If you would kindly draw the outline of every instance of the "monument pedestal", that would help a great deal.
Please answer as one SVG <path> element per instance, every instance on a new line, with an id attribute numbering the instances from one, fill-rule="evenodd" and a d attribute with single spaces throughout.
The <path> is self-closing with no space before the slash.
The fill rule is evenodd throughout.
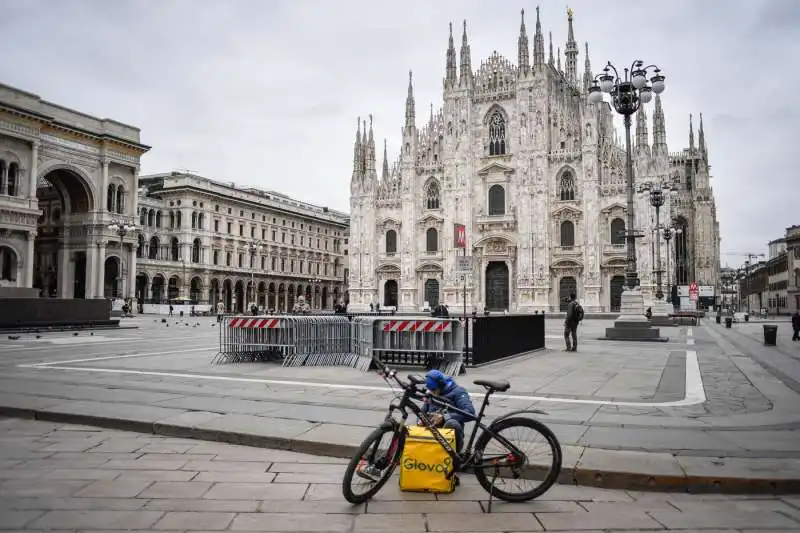
<path id="1" fill-rule="evenodd" d="M 606 335 L 600 340 L 637 341 L 665 342 L 669 339 L 660 336 L 660 329 L 652 327 L 651 323 L 645 316 L 644 302 L 643 295 L 640 289 L 626 290 L 621 294 L 621 313 L 615 322 L 613 327 L 606 328 Z"/>
<path id="2" fill-rule="evenodd" d="M 674 326 L 674 321 L 669 315 L 670 307 L 663 299 L 654 301 L 652 308 L 652 315 L 650 321 L 651 325 L 656 326 Z"/>

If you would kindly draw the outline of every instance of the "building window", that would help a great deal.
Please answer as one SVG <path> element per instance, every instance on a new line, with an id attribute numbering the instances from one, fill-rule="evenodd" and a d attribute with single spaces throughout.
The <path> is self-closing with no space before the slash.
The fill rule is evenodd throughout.
<path id="1" fill-rule="evenodd" d="M 231 252 L 226 252 L 226 266 L 231 266 L 232 255 Z"/>
<path id="2" fill-rule="evenodd" d="M 244 258 L 242 253 L 239 253 L 238 256 L 238 267 L 242 268 L 243 266 L 244 268 Z"/>
<path id="3" fill-rule="evenodd" d="M 276 270 L 276 264 L 277 258 L 273 257 L 271 259 L 271 270 L 274 271 Z"/>
<path id="4" fill-rule="evenodd" d="M 265 256 L 261 256 L 261 267 L 260 265 L 261 270 L 265 270 L 266 262 L 266 258 Z"/>
<path id="5" fill-rule="evenodd" d="M 214 250 L 213 253 L 213 263 L 214 265 L 218 265 L 219 263 L 219 250 Z"/>
<path id="6" fill-rule="evenodd" d="M 200 239 L 194 239 L 192 247 L 192 263 L 200 263 L 201 245 Z"/>
<path id="7" fill-rule="evenodd" d="M 504 155 L 506 152 L 506 137 L 505 120 L 500 110 L 495 110 L 492 114 L 489 120 L 489 155 Z"/>
<path id="8" fill-rule="evenodd" d="M 616 245 L 623 245 L 625 242 L 625 222 L 620 218 L 616 218 L 611 222 L 610 229 L 610 240 L 611 244 Z"/>
<path id="9" fill-rule="evenodd" d="M 395 254 L 397 250 L 397 234 L 395 230 L 390 229 L 386 233 L 385 239 L 386 251 L 387 254 Z"/>
<path id="10" fill-rule="evenodd" d="M 214 230 L 215 232 L 219 232 L 219 220 L 214 220 Z"/>
<path id="11" fill-rule="evenodd" d="M 559 184 L 559 199 L 562 201 L 570 201 L 575 200 L 575 182 L 573 177 L 570 172 L 564 172 L 561 177 Z"/>
<path id="12" fill-rule="evenodd" d="M 569 221 L 565 221 L 561 223 L 560 230 L 560 245 L 563 247 L 570 247 L 574 246 L 575 242 L 574 230 L 574 226 L 573 222 Z"/>
<path id="13" fill-rule="evenodd" d="M 232 224 L 233 223 L 229 222 L 227 224 L 227 232 L 228 234 L 232 234 Z"/>
<path id="14" fill-rule="evenodd" d="M 426 252 L 434 252 L 438 251 L 438 231 L 434 228 L 429 228 L 426 232 Z"/>
<path id="15" fill-rule="evenodd" d="M 251 227 L 250 230 L 250 236 L 251 238 L 255 238 L 255 227 Z"/>
<path id="16" fill-rule="evenodd" d="M 500 185 L 495 184 L 489 189 L 488 200 L 488 211 L 490 216 L 505 215 L 505 193 L 504 188 Z"/>
<path id="17" fill-rule="evenodd" d="M 438 184 L 434 179 L 429 184 L 426 190 L 425 195 L 425 205 L 426 209 L 440 209 L 440 192 Z"/>
<path id="18" fill-rule="evenodd" d="M 244 235 L 244 225 L 240 224 L 239 227 L 239 235 L 242 236 Z"/>

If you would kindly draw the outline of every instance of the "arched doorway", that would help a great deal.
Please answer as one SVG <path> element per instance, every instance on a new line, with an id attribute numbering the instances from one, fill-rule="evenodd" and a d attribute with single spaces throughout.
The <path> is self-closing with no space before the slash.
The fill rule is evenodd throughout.
<path id="1" fill-rule="evenodd" d="M 573 293 L 577 294 L 577 283 L 575 278 L 571 276 L 565 276 L 560 279 L 559 284 L 559 307 L 560 311 L 565 312 L 568 304 L 570 295 Z"/>
<path id="2" fill-rule="evenodd" d="M 33 286 L 41 290 L 43 296 L 57 296 L 63 298 L 89 298 L 102 295 L 102 289 L 93 282 L 91 290 L 87 292 L 87 279 L 94 271 L 94 262 L 87 262 L 87 251 L 95 245 L 85 237 L 70 240 L 68 249 L 65 245 L 65 236 L 70 233 L 69 227 L 82 227 L 91 223 L 87 217 L 95 208 L 95 202 L 91 187 L 77 172 L 67 168 L 56 168 L 43 175 L 38 181 L 36 191 L 38 207 L 43 213 L 39 218 L 33 258 L 34 276 Z"/>
<path id="3" fill-rule="evenodd" d="M 6 286 L 15 287 L 19 278 L 19 263 L 16 252 L 8 246 L 0 246 L 0 286 Z"/>
<path id="4" fill-rule="evenodd" d="M 295 287 L 293 284 L 289 284 L 287 288 L 286 310 L 291 311 L 294 307 L 296 295 L 295 291 Z"/>
<path id="5" fill-rule="evenodd" d="M 610 295 L 609 310 L 612 312 L 619 312 L 621 309 L 621 302 L 622 296 L 625 286 L 625 277 L 622 275 L 616 275 L 611 278 L 609 284 L 609 291 Z"/>
<path id="6" fill-rule="evenodd" d="M 321 301 L 321 290 L 319 286 L 314 287 L 314 302 L 312 307 L 316 309 L 323 309 L 324 307 L 322 302 Z"/>
<path id="7" fill-rule="evenodd" d="M 278 297 L 277 312 L 280 313 L 286 310 L 286 292 L 284 284 L 281 283 L 278 288 Z"/>
<path id="8" fill-rule="evenodd" d="M 390 307 L 397 307 L 398 303 L 398 284 L 396 280 L 390 279 L 385 282 L 384 287 L 384 291 L 383 306 Z"/>
<path id="9" fill-rule="evenodd" d="M 233 287 L 232 283 L 230 279 L 226 279 L 223 283 L 222 288 L 222 299 L 224 303 L 226 312 L 231 312 L 233 309 Z"/>
<path id="10" fill-rule="evenodd" d="M 167 296 L 170 301 L 178 299 L 180 295 L 180 288 L 181 280 L 176 276 L 170 276 L 168 284 Z"/>
<path id="11" fill-rule="evenodd" d="M 432 308 L 436 307 L 439 303 L 439 280 L 431 278 L 425 281 L 424 290 L 424 301 Z"/>
<path id="12" fill-rule="evenodd" d="M 190 292 L 189 297 L 193 305 L 201 303 L 202 297 L 202 280 L 198 277 L 192 277 L 190 284 Z"/>
<path id="13" fill-rule="evenodd" d="M 143 273 L 139 273 L 136 277 L 136 282 L 135 295 L 140 305 L 144 303 L 147 299 L 147 292 L 148 278 L 147 274 Z"/>
<path id="14" fill-rule="evenodd" d="M 165 295 L 165 282 L 164 277 L 160 274 L 158 274 L 153 277 L 151 290 L 152 296 L 152 303 L 159 304 L 163 303 Z"/>
<path id="15" fill-rule="evenodd" d="M 327 309 L 328 301 L 327 303 L 328 297 L 328 288 L 324 286 L 322 287 L 321 296 L 321 309 Z"/>
<path id="16" fill-rule="evenodd" d="M 266 308 L 266 283 L 262 281 L 263 282 L 259 282 L 258 287 L 257 305 L 261 308 Z"/>
<path id="17" fill-rule="evenodd" d="M 111 256 L 105 259 L 105 269 L 103 294 L 105 298 L 120 298 L 122 293 L 121 280 L 122 282 L 120 263 L 119 257 Z"/>
<path id="18" fill-rule="evenodd" d="M 245 298 L 245 288 L 244 284 L 241 280 L 236 282 L 234 291 L 235 295 L 235 312 L 240 313 L 244 312 Z"/>
<path id="19" fill-rule="evenodd" d="M 220 300 L 220 292 L 219 281 L 215 278 L 210 281 L 209 296 L 209 302 L 212 306 L 212 311 L 216 313 L 216 308 L 217 304 Z"/>
<path id="20" fill-rule="evenodd" d="M 267 306 L 268 310 L 274 312 L 276 308 L 276 290 L 275 283 L 270 283 L 268 287 L 268 295 Z"/>
<path id="21" fill-rule="evenodd" d="M 499 261 L 492 261 L 487 265 L 485 277 L 485 306 L 487 310 L 494 311 L 506 311 L 509 307 L 509 272 L 508 267 L 505 262 Z"/>

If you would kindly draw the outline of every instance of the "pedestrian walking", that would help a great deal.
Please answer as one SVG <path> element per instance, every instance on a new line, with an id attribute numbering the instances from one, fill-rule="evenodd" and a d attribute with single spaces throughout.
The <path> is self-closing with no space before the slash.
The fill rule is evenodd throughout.
<path id="1" fill-rule="evenodd" d="M 791 323 L 792 321 L 793 334 L 792 341 L 800 341 L 800 310 L 797 310 L 792 316 Z"/>
<path id="2" fill-rule="evenodd" d="M 564 337 L 566 345 L 566 351 L 571 351 L 576 352 L 578 343 L 577 336 L 577 330 L 579 323 L 584 319 L 584 312 L 582 307 L 577 300 L 575 293 L 571 293 L 567 307 L 564 325 Z"/>

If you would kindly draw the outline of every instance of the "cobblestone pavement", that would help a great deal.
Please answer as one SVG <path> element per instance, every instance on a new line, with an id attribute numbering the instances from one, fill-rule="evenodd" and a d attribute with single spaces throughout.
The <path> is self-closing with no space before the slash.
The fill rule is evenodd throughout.
<path id="1" fill-rule="evenodd" d="M 463 476 L 461 485 L 453 495 L 403 494 L 392 481 L 369 504 L 353 507 L 342 500 L 340 482 L 344 467 L 343 460 L 231 445 L 15 419 L 0 419 L 0 529 L 22 531 L 103 531 L 126 530 L 149 531 L 370 532 L 405 532 L 650 531 L 671 531 L 717 533 L 800 531 L 800 497 L 699 495 L 616 491 L 557 485 L 537 501 L 521 504 L 494 503 L 492 515 L 487 513 L 487 496 L 471 476 Z"/>
<path id="2" fill-rule="evenodd" d="M 587 470 L 629 472 L 620 468 L 631 465 L 657 475 L 723 477 L 768 476 L 773 479 L 800 481 L 800 343 L 791 344 L 787 326 L 780 329 L 777 349 L 759 343 L 760 323 L 741 324 L 729 330 L 706 320 L 696 327 L 661 328 L 670 339 L 668 343 L 633 343 L 598 341 L 609 320 L 586 320 L 580 330 L 580 352 L 562 352 L 561 320 L 547 320 L 547 350 L 470 371 L 459 380 L 474 390 L 471 381 L 477 378 L 509 378 L 513 386 L 508 395 L 495 395 L 487 412 L 490 418 L 517 409 L 541 408 L 549 414 L 540 418 L 555 431 L 565 451 L 565 465 L 578 465 Z M 287 368 L 267 363 L 211 365 L 218 348 L 218 328 L 214 319 L 171 320 L 164 325 L 159 319 L 144 316 L 128 321 L 141 329 L 104 332 L 22 334 L 18 339 L 0 339 L 0 407 L 120 419 L 148 425 L 177 425 L 204 432 L 222 431 L 288 439 L 304 444 L 295 449 L 309 451 L 307 444 L 355 446 L 383 417 L 391 394 L 377 376 L 346 368 L 330 367 Z M 690 391 L 691 354 L 696 354 L 701 401 L 681 403 Z M 609 452 L 631 451 L 627 457 Z"/>

